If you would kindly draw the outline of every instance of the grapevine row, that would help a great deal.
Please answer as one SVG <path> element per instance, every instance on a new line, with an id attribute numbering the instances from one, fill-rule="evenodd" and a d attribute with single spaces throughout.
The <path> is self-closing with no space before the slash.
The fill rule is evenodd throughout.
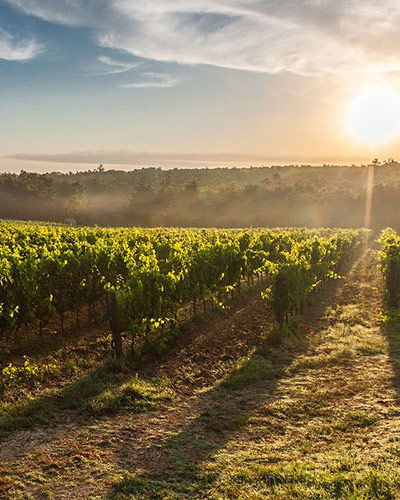
<path id="1" fill-rule="evenodd" d="M 364 230 L 340 231 L 328 237 L 316 237 L 305 239 L 292 246 L 291 250 L 282 252 L 281 257 L 281 262 L 277 262 L 274 266 L 271 283 L 264 296 L 273 308 L 278 324 L 288 323 L 289 316 L 303 311 L 304 306 L 313 291 L 319 287 L 327 278 L 339 278 L 338 273 L 344 264 L 350 260 L 365 239 L 366 234 Z"/>
<path id="2" fill-rule="evenodd" d="M 381 263 L 385 284 L 385 289 L 386 301 L 389 308 L 398 308 L 400 304 L 400 236 L 393 230 L 389 228 L 383 231 L 378 241 L 381 245 Z"/>
<path id="3" fill-rule="evenodd" d="M 361 240 L 362 234 L 356 231 L 312 231 L 303 229 L 279 230 L 114 229 L 94 228 L 78 228 L 0 223 L 0 339 L 14 340 L 24 325 L 36 325 L 40 332 L 54 316 L 58 316 L 62 327 L 66 313 L 74 312 L 78 318 L 83 307 L 91 308 L 105 300 L 108 290 L 114 290 L 120 330 L 135 334 L 175 318 L 179 308 L 186 304 L 214 296 L 240 285 L 241 280 L 264 272 L 271 280 L 270 295 L 278 320 L 306 297 L 312 287 L 335 270 L 337 266 Z"/>

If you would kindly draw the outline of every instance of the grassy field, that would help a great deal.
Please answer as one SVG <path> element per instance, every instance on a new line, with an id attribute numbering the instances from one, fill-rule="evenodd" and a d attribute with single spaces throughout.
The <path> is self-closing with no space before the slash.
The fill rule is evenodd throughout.
<path id="1" fill-rule="evenodd" d="M 382 300 L 382 284 L 375 251 L 367 250 L 340 280 L 331 281 L 314 299 L 297 328 L 280 343 L 273 333 L 273 320 L 266 310 L 257 286 L 234 299 L 225 310 L 212 312 L 187 324 L 158 356 L 153 352 L 139 361 L 127 358 L 120 364 L 107 360 L 108 345 L 104 330 L 100 327 L 51 355 L 59 370 L 46 383 L 20 389 L 2 405 L 0 452 L 0 499 L 144 499 L 252 499 L 339 499 L 356 500 L 400 498 L 399 435 L 400 430 L 399 329 L 397 320 L 385 321 Z"/>

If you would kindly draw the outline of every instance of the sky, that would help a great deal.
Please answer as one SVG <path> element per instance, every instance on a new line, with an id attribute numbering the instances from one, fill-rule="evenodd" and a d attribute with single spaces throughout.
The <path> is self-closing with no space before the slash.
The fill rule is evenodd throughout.
<path id="1" fill-rule="evenodd" d="M 182 167 L 319 163 L 363 163 L 377 156 L 381 159 L 395 158 L 400 146 L 400 125 L 388 140 L 376 143 L 361 140 L 350 130 L 349 117 L 353 105 L 369 88 L 382 87 L 393 93 L 400 93 L 400 1 L 394 0 L 0 0 L 0 171 L 34 170 L 39 171 L 73 171 L 103 164 L 108 168 L 129 168 L 136 166 Z"/>

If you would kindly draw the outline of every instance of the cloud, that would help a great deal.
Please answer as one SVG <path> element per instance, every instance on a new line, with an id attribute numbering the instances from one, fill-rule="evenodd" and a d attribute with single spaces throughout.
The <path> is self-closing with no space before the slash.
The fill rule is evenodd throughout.
<path id="1" fill-rule="evenodd" d="M 9 33 L 0 28 L 0 59 L 11 61 L 24 61 L 32 59 L 42 52 L 42 47 L 34 40 L 17 40 Z"/>
<path id="2" fill-rule="evenodd" d="M 98 59 L 101 63 L 111 68 L 101 73 L 103 75 L 107 75 L 118 74 L 122 73 L 127 72 L 139 66 L 141 63 L 130 63 L 114 59 L 107 56 L 99 56 Z"/>
<path id="3" fill-rule="evenodd" d="M 256 155 L 242 154 L 235 152 L 213 153 L 199 153 L 191 152 L 187 153 L 171 152 L 144 152 L 126 151 L 92 150 L 90 151 L 78 151 L 61 154 L 15 154 L 0 158 L 0 163 L 15 160 L 22 162 L 37 162 L 46 163 L 46 171 L 54 170 L 54 166 L 50 167 L 50 164 L 85 165 L 96 165 L 115 166 L 120 165 L 134 167 L 154 166 L 170 168 L 179 167 L 233 166 L 237 166 L 285 164 L 313 164 L 332 163 L 341 164 L 358 163 L 363 158 L 348 156 L 339 160 L 329 156 L 317 156 L 313 159 L 308 156 L 290 155 L 291 154 Z M 26 169 L 27 165 L 21 163 L 21 168 Z"/>
<path id="4" fill-rule="evenodd" d="M 181 79 L 175 76 L 169 74 L 163 73 L 146 72 L 140 75 L 140 80 L 133 82 L 121 84 L 119 88 L 168 88 L 173 87 L 177 85 L 181 82 Z"/>
<path id="5" fill-rule="evenodd" d="M 84 26 L 92 30 L 100 46 L 121 50 L 136 56 L 159 61 L 193 65 L 204 64 L 250 71 L 273 73 L 288 71 L 303 75 L 329 73 L 400 71 L 400 4 L 392 0 L 173 0 L 73 0 L 5 0 L 10 4 L 26 13 L 54 22 L 74 26 Z"/>
<path id="6" fill-rule="evenodd" d="M 8 159 L 62 163 L 123 164 L 130 164 L 134 165 L 147 164 L 179 163 L 196 162 L 204 163 L 211 162 L 228 163 L 236 161 L 248 161 L 251 159 L 256 159 L 261 160 L 266 158 L 233 153 L 180 153 L 176 152 L 168 153 L 162 152 L 158 153 L 127 151 L 92 150 L 90 151 L 78 151 L 62 154 L 16 154 L 7 156 L 3 158 Z"/>

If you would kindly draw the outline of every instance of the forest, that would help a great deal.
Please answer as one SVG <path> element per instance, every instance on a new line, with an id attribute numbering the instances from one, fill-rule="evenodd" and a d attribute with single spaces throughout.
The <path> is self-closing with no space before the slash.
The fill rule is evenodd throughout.
<path id="1" fill-rule="evenodd" d="M 102 165 L 94 169 L 80 172 L 38 174 L 22 171 L 18 174 L 0 173 L 0 218 L 45 221 L 83 225 L 161 227 L 243 227 L 294 226 L 354 228 L 363 226 L 367 173 L 367 166 L 341 166 L 325 165 L 318 167 L 308 165 L 237 168 L 170 169 L 146 168 L 124 171 L 109 170 Z M 392 159 L 376 166 L 373 199 L 372 228 L 378 230 L 388 226 L 399 229 L 398 212 L 400 208 L 400 164 Z"/>

